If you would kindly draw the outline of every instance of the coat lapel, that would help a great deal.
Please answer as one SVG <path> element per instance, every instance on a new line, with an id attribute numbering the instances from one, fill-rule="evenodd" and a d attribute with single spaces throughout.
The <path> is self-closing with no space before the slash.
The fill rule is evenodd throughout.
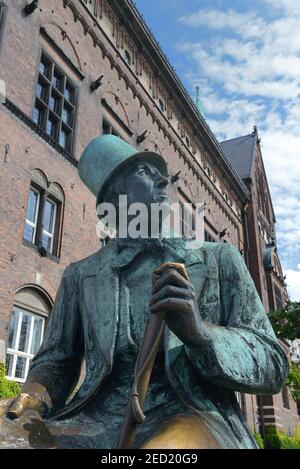
<path id="1" fill-rule="evenodd" d="M 93 261 L 86 270 L 82 278 L 81 293 L 82 291 L 82 305 L 86 321 L 86 348 L 91 353 L 93 349 L 100 348 L 109 368 L 111 368 L 115 344 L 119 314 L 119 281 L 118 276 L 115 271 L 111 268 L 111 263 L 114 256 L 114 245 L 108 245 L 94 257 Z"/>

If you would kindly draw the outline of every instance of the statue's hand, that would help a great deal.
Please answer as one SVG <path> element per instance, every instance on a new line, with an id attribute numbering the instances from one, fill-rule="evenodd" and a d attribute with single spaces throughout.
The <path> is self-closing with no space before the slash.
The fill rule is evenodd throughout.
<path id="1" fill-rule="evenodd" d="M 0 449 L 46 449 L 57 448 L 57 444 L 41 416 L 40 408 L 41 404 L 37 402 L 37 398 L 33 395 L 28 397 L 24 392 L 15 399 L 0 399 Z"/>
<path id="2" fill-rule="evenodd" d="M 153 272 L 153 294 L 150 306 L 151 312 L 158 314 L 163 318 L 167 325 L 177 336 L 182 342 L 188 345 L 199 345 L 199 341 L 201 337 L 202 331 L 205 327 L 203 322 L 200 317 L 196 296 L 193 285 L 189 280 L 184 264 L 166 262 Z"/>
<path id="3" fill-rule="evenodd" d="M 42 408 L 40 400 L 35 396 L 37 395 L 32 395 L 28 393 L 21 393 L 12 403 L 9 407 L 6 414 L 8 418 L 13 419 L 19 418 L 25 411 L 29 409 L 38 411 L 41 415 Z"/>

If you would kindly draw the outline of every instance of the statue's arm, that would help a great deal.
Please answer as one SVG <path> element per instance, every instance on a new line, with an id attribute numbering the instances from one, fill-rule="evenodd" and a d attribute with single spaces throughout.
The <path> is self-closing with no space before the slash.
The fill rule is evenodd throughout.
<path id="1" fill-rule="evenodd" d="M 42 414 L 46 415 L 53 410 L 59 409 L 63 405 L 78 381 L 83 353 L 83 347 L 82 328 L 78 298 L 79 292 L 75 265 L 71 264 L 65 271 L 57 294 L 56 300 L 47 325 L 43 342 L 38 352 L 34 358 L 25 384 L 22 391 L 25 395 L 33 396 L 37 403 L 36 407 Z"/>
<path id="2" fill-rule="evenodd" d="M 225 326 L 218 326 L 202 321 L 203 334 L 201 334 L 197 345 L 185 347 L 187 355 L 200 374 L 209 382 L 238 391 L 250 393 L 268 393 L 275 394 L 279 392 L 284 384 L 289 368 L 287 357 L 277 340 L 249 272 L 240 254 L 233 246 L 225 244 L 220 253 L 220 282 L 221 300 Z"/>

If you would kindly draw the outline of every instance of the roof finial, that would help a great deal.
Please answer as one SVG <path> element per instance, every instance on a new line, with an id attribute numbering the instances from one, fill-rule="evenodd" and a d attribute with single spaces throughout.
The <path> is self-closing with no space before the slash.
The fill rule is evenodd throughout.
<path id="1" fill-rule="evenodd" d="M 258 130 L 256 125 L 255 124 L 253 131 L 254 132 L 251 134 L 256 135 L 258 134 Z"/>

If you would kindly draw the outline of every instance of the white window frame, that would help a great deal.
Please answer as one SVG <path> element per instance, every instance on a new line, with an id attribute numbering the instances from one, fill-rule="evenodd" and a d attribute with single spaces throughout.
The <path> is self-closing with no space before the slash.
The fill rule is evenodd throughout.
<path id="1" fill-rule="evenodd" d="M 32 244 L 36 244 L 36 236 L 38 224 L 38 218 L 40 210 L 41 191 L 33 186 L 31 186 L 29 191 L 32 191 L 38 195 L 37 200 L 35 218 L 34 222 L 30 221 L 26 216 L 25 223 L 25 229 L 27 225 L 33 228 L 33 233 Z M 50 245 L 50 249 L 46 251 L 52 254 L 53 252 L 53 248 L 55 235 L 55 231 L 57 214 L 57 206 L 58 206 L 57 202 L 50 197 L 47 197 L 46 200 L 47 201 L 54 206 L 54 210 L 52 223 L 51 232 L 49 232 L 43 228 L 42 236 L 45 235 L 51 240 Z M 29 242 L 24 235 L 23 236 L 24 240 Z M 44 220 L 42 220 L 42 224 L 44 224 Z M 28 203 L 29 205 L 29 197 L 28 199 Z M 28 204 L 26 209 L 28 210 Z"/>
<path id="2" fill-rule="evenodd" d="M 13 355 L 13 362 L 11 375 L 6 375 L 7 380 L 23 383 L 25 382 L 28 374 L 30 363 L 34 355 L 29 352 L 22 352 L 18 350 L 7 347 L 7 354 Z M 16 335 L 15 343 L 17 347 L 19 346 L 21 327 L 24 314 L 30 316 L 30 329 L 28 338 L 28 342 L 25 348 L 30 351 L 31 350 L 33 333 L 34 327 L 34 321 L 36 317 L 44 320 L 42 321 L 41 340 L 39 346 L 40 346 L 43 340 L 45 324 L 45 318 L 41 315 L 36 314 L 29 310 L 23 309 L 15 306 L 13 309 L 13 315 L 16 310 L 18 313 L 16 325 L 17 330 Z M 17 357 L 22 357 L 26 359 L 24 378 L 19 378 L 15 377 L 17 361 Z"/>
<path id="3" fill-rule="evenodd" d="M 32 244 L 35 244 L 36 239 L 36 235 L 38 218 L 39 211 L 40 205 L 40 191 L 31 186 L 30 188 L 30 192 L 32 191 L 38 195 L 36 206 L 35 220 L 33 222 L 28 219 L 27 218 L 27 214 L 26 212 L 25 226 L 28 225 L 32 227 L 34 231 L 33 230 L 33 235 Z M 27 211 L 28 211 L 29 199 L 28 197 Z"/>
<path id="4" fill-rule="evenodd" d="M 52 233 L 48 232 L 47 230 L 43 229 L 43 235 L 45 234 L 47 237 L 51 239 L 50 250 L 48 251 L 51 255 L 53 251 L 53 247 L 55 232 L 56 221 L 57 207 L 57 203 L 50 198 L 49 199 L 47 196 L 46 201 L 50 202 L 50 204 L 54 205 L 54 212 L 53 216 L 52 227 L 51 226 Z M 44 219 L 43 222 L 44 224 Z"/>

